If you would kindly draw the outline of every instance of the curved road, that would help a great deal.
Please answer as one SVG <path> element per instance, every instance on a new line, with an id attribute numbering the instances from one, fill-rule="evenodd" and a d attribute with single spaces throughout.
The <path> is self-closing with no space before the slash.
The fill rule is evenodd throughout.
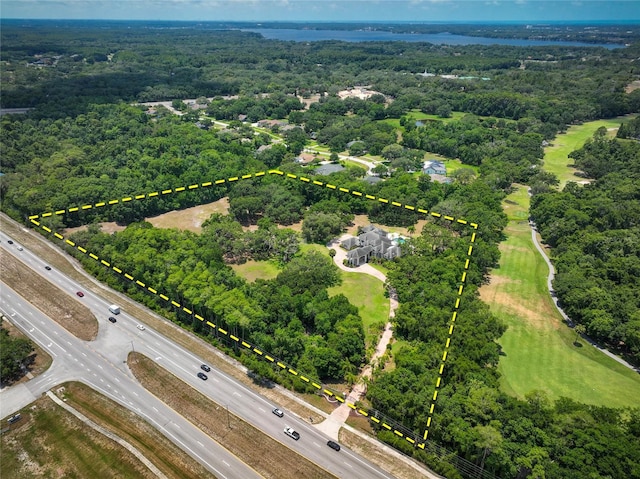
<path id="1" fill-rule="evenodd" d="M 574 323 L 559 305 L 558 299 L 553 289 L 553 281 L 555 277 L 555 269 L 543 248 L 539 242 L 537 234 L 537 228 L 534 221 L 530 219 L 529 223 L 531 230 L 532 241 L 548 266 L 549 272 L 547 278 L 547 286 L 555 306 L 560 314 L 570 327 L 574 327 Z M 640 373 L 640 368 L 635 367 L 610 351 L 598 344 L 586 335 L 583 333 L 582 337 L 593 346 L 604 354 L 630 369 Z"/>

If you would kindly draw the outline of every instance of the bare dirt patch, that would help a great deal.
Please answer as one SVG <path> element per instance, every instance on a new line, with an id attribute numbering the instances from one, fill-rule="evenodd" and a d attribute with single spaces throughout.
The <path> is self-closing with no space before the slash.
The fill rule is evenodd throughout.
<path id="1" fill-rule="evenodd" d="M 224 215 L 228 215 L 229 211 L 229 201 L 226 196 L 217 201 L 167 213 L 146 219 L 149 222 L 158 228 L 175 228 L 200 233 L 202 229 L 202 223 L 208 219 L 213 214 L 218 213 Z"/>
<path id="2" fill-rule="evenodd" d="M 640 89 L 640 80 L 634 80 L 625 87 L 625 92 L 628 94 L 638 89 Z"/>
<path id="3" fill-rule="evenodd" d="M 165 370 L 143 355 L 130 353 L 128 364 L 137 379 L 150 391 L 175 410 L 180 411 L 183 416 L 195 424 L 213 439 L 234 454 L 241 460 L 266 478 L 298 477 L 311 478 L 333 478 L 333 475 L 313 463 L 229 412 L 222 406 L 212 401 Z"/>
<path id="4" fill-rule="evenodd" d="M 72 334 L 80 339 L 88 341 L 95 339 L 98 331 L 98 323 L 96 318 L 89 310 L 73 297 L 61 290 L 16 259 L 0 249 L 0 276 L 5 283 L 10 286 L 26 300 L 30 302 L 41 311 L 66 329 Z"/>
<path id="5" fill-rule="evenodd" d="M 371 223 L 367 215 L 355 215 L 352 224 L 347 228 L 346 233 L 354 236 L 357 235 L 358 229 L 360 227 L 371 225 L 388 232 L 397 233 L 401 235 L 409 237 L 419 235 L 421 232 L 424 225 L 428 223 L 429 220 L 425 219 L 421 219 L 415 224 L 415 233 L 409 233 L 408 228 L 400 227 L 391 227 L 374 223 Z"/>
<path id="6" fill-rule="evenodd" d="M 229 202 L 227 196 L 217 201 L 181 210 L 177 210 L 162 214 L 157 216 L 144 218 L 155 227 L 168 229 L 173 228 L 200 233 L 202 229 L 202 223 L 208 219 L 212 214 L 216 213 L 228 215 L 229 209 Z M 103 222 L 97 224 L 101 227 L 101 231 L 110 234 L 124 230 L 125 226 L 119 225 L 114 222 Z M 86 230 L 88 226 L 85 225 L 77 227 L 64 229 L 64 235 L 69 235 L 76 232 Z"/>
<path id="7" fill-rule="evenodd" d="M 486 303 L 498 305 L 504 309 L 506 313 L 517 317 L 535 326 L 540 329 L 546 329 L 550 327 L 557 330 L 561 325 L 553 319 L 552 311 L 548 311 L 548 308 L 544 307 L 534 309 L 526 305 L 521 298 L 502 290 L 498 280 L 495 284 L 492 278 L 492 284 L 487 285 L 483 285 L 479 292 L 481 300 Z M 503 284 L 510 282 L 504 281 Z"/>
<path id="8" fill-rule="evenodd" d="M 305 108 L 309 108 L 309 107 L 312 103 L 316 103 L 319 102 L 320 98 L 320 94 L 313 94 L 315 95 L 310 95 L 310 97 L 309 98 L 297 97 L 299 101 L 305 105 Z"/>
<path id="9" fill-rule="evenodd" d="M 114 222 L 103 222 L 98 224 L 102 232 L 109 234 L 124 230 L 126 227 L 118 224 Z M 62 235 L 68 236 L 74 233 L 80 231 L 84 231 L 88 229 L 88 225 L 84 225 L 76 227 L 63 229 Z"/>
<path id="10" fill-rule="evenodd" d="M 290 229 L 299 233 L 302 231 L 302 226 L 303 222 L 299 221 L 290 225 L 284 225 L 278 224 L 276 225 L 278 229 Z M 252 224 L 247 226 L 242 226 L 243 231 L 247 232 L 248 231 L 254 231 L 258 230 L 258 225 L 256 224 Z"/>

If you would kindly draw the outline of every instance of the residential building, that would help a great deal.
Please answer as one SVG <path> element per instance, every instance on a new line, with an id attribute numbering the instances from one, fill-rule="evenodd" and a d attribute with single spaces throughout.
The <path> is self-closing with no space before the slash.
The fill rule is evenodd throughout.
<path id="1" fill-rule="evenodd" d="M 368 225 L 360 229 L 360 234 L 356 237 L 351 237 L 346 239 L 341 243 L 341 247 L 347 250 L 347 261 L 352 266 L 358 266 L 367 262 L 373 257 L 390 260 L 401 256 L 401 249 L 399 245 L 404 239 L 396 234 L 391 234 L 372 225 Z"/>

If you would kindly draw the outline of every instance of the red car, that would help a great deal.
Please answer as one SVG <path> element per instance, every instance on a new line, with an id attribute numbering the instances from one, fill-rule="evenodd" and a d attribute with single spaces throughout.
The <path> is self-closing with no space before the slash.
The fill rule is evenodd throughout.
<path id="1" fill-rule="evenodd" d="M 80 291 L 79 290 L 76 294 L 78 295 L 76 296 L 83 297 L 84 297 L 84 293 Z"/>

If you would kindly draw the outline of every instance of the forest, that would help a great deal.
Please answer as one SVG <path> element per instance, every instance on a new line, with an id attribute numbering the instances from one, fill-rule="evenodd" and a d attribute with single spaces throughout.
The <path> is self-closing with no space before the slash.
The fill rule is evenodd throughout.
<path id="1" fill-rule="evenodd" d="M 554 248 L 554 262 L 557 272 L 553 287 L 562 305 L 573 321 L 584 326 L 588 335 L 628 355 L 633 362 L 640 363 L 640 302 L 636 293 L 640 288 L 640 202 L 640 142 L 627 140 L 606 138 L 606 131 L 601 131 L 581 149 L 571 154 L 577 168 L 594 181 L 582 187 L 570 182 L 561 192 L 548 192 L 536 195 L 532 199 L 531 214 L 536 221 L 543 239 Z M 631 122 L 631 126 L 621 130 L 624 137 L 636 122 Z"/>
<path id="2" fill-rule="evenodd" d="M 350 45 L 342 42 L 295 43 L 266 40 L 255 34 L 211 29 L 130 28 L 115 21 L 103 29 L 70 21 L 63 30 L 36 22 L 28 28 L 3 21 L 0 72 L 3 107 L 33 107 L 27 115 L 5 115 L 0 120 L 2 158 L 1 210 L 24 222 L 29 215 L 276 168 L 294 174 L 314 174 L 294 160 L 312 141 L 334 154 L 353 148 L 385 159 L 385 180 L 373 185 L 363 181 L 364 170 L 354 167 L 316 180 L 479 223 L 452 346 L 428 440 L 453 452 L 447 459 L 379 430 L 379 437 L 453 479 L 461 475 L 452 465 L 463 458 L 487 473 L 504 478 L 640 477 L 640 412 L 584 405 L 567 398 L 551 402 L 542 391 L 532 391 L 523 399 L 511 397 L 499 389 L 500 337 L 506 329 L 476 294 L 500 259 L 499 246 L 507 220 L 500 203 L 515 181 L 532 187 L 532 215 L 553 252 L 558 274 L 553 287 L 566 310 L 589 334 L 638 361 L 640 342 L 637 229 L 639 172 L 638 121 L 629 121 L 614 140 L 600 134 L 572 155 L 577 166 L 592 182 L 584 187 L 573 183 L 556 192 L 557 179 L 542 170 L 543 144 L 576 122 L 640 111 L 640 90 L 625 89 L 640 73 L 637 43 L 625 48 L 455 46 L 382 42 Z M 272 174 L 257 178 L 45 218 L 41 221 L 55 231 L 90 223 L 88 228 L 73 234 L 72 239 L 147 284 L 157 285 L 194 311 L 318 380 L 351 382 L 367 358 L 361 317 L 344 296 L 326 293 L 340 278 L 328 257 L 303 249 L 304 242 L 324 244 L 361 213 L 383 225 L 413 227 L 424 215 Z M 396 338 L 405 344 L 393 355 L 393 368 L 377 368 L 367 392 L 367 403 L 422 437 L 442 351 L 472 232 L 462 225 L 435 218 L 408 242 L 403 257 L 387 264 L 389 285 L 398 292 L 400 307 L 393 322 Z M 221 347 L 229 348 L 198 320 L 177 311 L 81 255 L 77 256 L 95 276 Z M 144 218 L 224 198 L 229 198 L 229 215 L 214 215 L 204 223 L 200 234 L 152 227 Z M 439 154 L 478 169 L 478 175 L 454 175 L 448 185 L 415 172 L 427 154 Z M 247 283 L 228 266 L 250 260 L 274 260 L 282 268 L 276 278 Z M 229 349 L 259 374 L 301 391 L 305 385 L 251 357 Z M 280 119 L 294 127 L 285 131 L 257 132 L 239 116 L 247 120 Z M 337 91 L 364 84 L 378 93 L 367 99 L 339 98 Z M 152 111 L 136 102 L 168 100 L 187 113 L 179 117 L 161 106 Z M 200 114 L 188 111 L 181 100 L 200 98 L 207 104 Z M 127 228 L 108 235 L 96 223 L 113 221 Z M 416 112 L 439 117 L 418 126 L 411 118 Z M 489 81 L 441 78 L 445 74 L 489 77 Z M 302 220 L 301 234 L 286 227 Z"/>

